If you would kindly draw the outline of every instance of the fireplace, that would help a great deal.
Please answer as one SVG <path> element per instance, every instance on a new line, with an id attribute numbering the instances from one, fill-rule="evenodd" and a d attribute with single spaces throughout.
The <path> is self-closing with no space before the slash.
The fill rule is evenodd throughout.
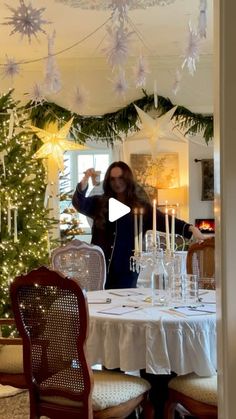
<path id="1" fill-rule="evenodd" d="M 200 219 L 195 219 L 195 226 L 198 227 L 203 234 L 214 234 L 215 232 L 215 220 L 211 218 L 202 218 Z"/>

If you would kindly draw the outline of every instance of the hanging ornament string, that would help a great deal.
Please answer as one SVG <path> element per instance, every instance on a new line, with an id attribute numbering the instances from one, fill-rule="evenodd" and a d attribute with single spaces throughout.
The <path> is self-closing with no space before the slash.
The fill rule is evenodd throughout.
<path id="1" fill-rule="evenodd" d="M 109 17 L 109 18 L 94 30 L 84 37 L 78 41 L 69 46 L 50 55 L 52 57 L 57 56 L 70 50 L 74 48 L 82 43 L 88 39 L 95 34 L 111 20 L 111 17 Z M 30 60 L 22 60 L 16 63 L 17 64 L 23 65 L 41 61 L 46 60 L 48 59 L 48 55 L 45 56 Z M 0 63 L 0 66 L 4 66 L 6 64 Z"/>

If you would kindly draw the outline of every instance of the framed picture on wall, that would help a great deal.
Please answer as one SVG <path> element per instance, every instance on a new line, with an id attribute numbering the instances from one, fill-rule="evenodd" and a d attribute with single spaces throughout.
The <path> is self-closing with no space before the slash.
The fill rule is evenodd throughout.
<path id="1" fill-rule="evenodd" d="M 158 153 L 155 158 L 148 154 L 130 154 L 130 164 L 134 174 L 136 180 L 146 191 L 151 199 L 156 198 L 158 189 L 172 188 L 179 187 L 179 164 L 178 153 L 162 153 Z"/>
<path id="2" fill-rule="evenodd" d="M 207 201 L 214 200 L 214 159 L 203 159 L 201 160 L 202 170 L 202 195 L 201 200 L 203 201 Z"/>

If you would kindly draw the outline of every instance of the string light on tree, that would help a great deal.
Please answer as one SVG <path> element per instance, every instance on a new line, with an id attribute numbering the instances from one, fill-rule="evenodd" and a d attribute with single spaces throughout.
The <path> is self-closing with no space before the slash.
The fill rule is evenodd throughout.
<path id="1" fill-rule="evenodd" d="M 32 133 L 26 132 L 26 112 L 18 115 L 17 106 L 10 92 L 0 97 L 0 111 L 1 115 L 0 126 L 0 151 L 6 150 L 4 157 L 5 172 L 1 163 L 0 166 L 0 199 L 1 205 L 0 218 L 0 290 L 0 317 L 11 314 L 9 299 L 9 284 L 16 276 L 44 264 L 49 265 L 46 234 L 53 224 L 48 216 L 48 212 L 43 206 L 46 186 L 45 181 L 45 169 L 41 161 L 32 157 L 38 145 L 39 140 L 32 137 Z M 12 131 L 10 136 L 8 136 L 12 115 L 14 115 L 14 122 Z"/>

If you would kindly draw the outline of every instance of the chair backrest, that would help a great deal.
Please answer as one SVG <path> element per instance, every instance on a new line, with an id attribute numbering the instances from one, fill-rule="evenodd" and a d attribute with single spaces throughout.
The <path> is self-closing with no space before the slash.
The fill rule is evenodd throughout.
<path id="1" fill-rule="evenodd" d="M 194 243 L 189 247 L 187 255 L 187 273 L 192 274 L 196 274 L 199 279 L 199 287 L 204 288 L 215 289 L 215 240 L 214 236 L 213 236 L 199 243 Z"/>
<path id="2" fill-rule="evenodd" d="M 185 239 L 182 235 L 176 234 L 174 235 L 175 241 L 175 251 L 180 251 L 184 250 L 185 246 Z M 166 250 L 166 233 L 164 232 L 157 231 L 157 234 L 159 238 L 160 246 L 163 250 Z M 169 235 L 170 239 L 170 243 L 171 241 L 171 234 Z"/>
<path id="3" fill-rule="evenodd" d="M 164 232 L 156 231 L 156 239 L 157 247 L 159 247 L 164 250 L 166 250 L 166 233 Z M 185 248 L 185 239 L 182 235 L 176 234 L 175 235 L 175 251 L 183 251 Z M 153 242 L 153 232 L 152 230 L 148 230 L 145 234 L 145 249 L 148 250 L 148 248 L 152 246 Z M 170 243 L 171 241 L 171 233 L 170 235 Z"/>
<path id="4" fill-rule="evenodd" d="M 58 272 L 49 269 L 45 267 L 41 267 L 27 274 L 17 277 L 10 287 L 10 293 L 16 325 L 23 340 L 23 351 L 24 371 L 30 394 L 30 408 L 37 412 L 37 401 L 43 396 L 55 395 L 65 397 L 80 402 L 81 417 L 88 417 L 88 411 L 91 411 L 91 391 L 92 385 L 91 372 L 86 360 L 84 349 L 87 335 L 88 313 L 86 298 L 77 281 L 68 279 Z"/>
<path id="5" fill-rule="evenodd" d="M 106 278 L 106 268 L 105 257 L 102 249 L 98 246 L 86 243 L 75 239 L 65 245 L 55 249 L 52 253 L 52 268 L 61 272 L 68 277 L 72 277 L 77 280 L 82 288 L 88 291 L 103 289 Z"/>

